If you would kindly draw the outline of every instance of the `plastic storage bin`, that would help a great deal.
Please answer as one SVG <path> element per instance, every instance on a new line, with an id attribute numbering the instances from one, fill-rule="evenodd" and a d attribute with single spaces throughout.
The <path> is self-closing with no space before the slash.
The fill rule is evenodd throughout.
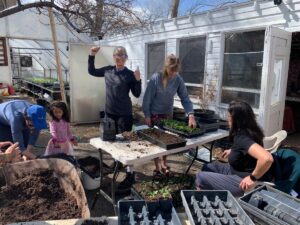
<path id="1" fill-rule="evenodd" d="M 201 225 L 203 224 L 208 225 L 243 225 L 254 225 L 253 221 L 250 219 L 229 191 L 200 191 L 182 190 L 181 193 L 183 204 L 191 225 Z"/>
<path id="2" fill-rule="evenodd" d="M 296 225 L 300 224 L 300 200 L 293 197 L 274 188 L 265 185 L 254 190 L 239 199 L 240 204 L 244 209 L 256 223 L 260 224 L 289 225 Z"/>
<path id="3" fill-rule="evenodd" d="M 170 200 L 163 200 L 151 202 L 148 202 L 140 200 L 122 200 L 118 202 L 118 225 L 129 225 L 133 224 L 138 225 L 148 225 L 153 224 L 164 225 L 180 225 L 181 223 L 175 210 Z"/>

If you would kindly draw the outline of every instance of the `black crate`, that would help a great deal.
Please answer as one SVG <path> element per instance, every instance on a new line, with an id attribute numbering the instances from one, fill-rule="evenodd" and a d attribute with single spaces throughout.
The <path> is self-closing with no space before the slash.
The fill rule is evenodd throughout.
<path id="1" fill-rule="evenodd" d="M 184 139 L 180 137 L 170 134 L 158 129 L 154 128 L 148 128 L 150 129 L 146 129 L 137 131 L 138 135 L 152 143 L 168 150 L 185 146 L 187 141 Z M 153 130 L 161 135 L 170 136 L 168 137 L 176 138 L 176 143 L 165 143 L 158 139 L 151 136 L 147 133 L 149 130 Z"/>
<path id="2" fill-rule="evenodd" d="M 122 200 L 118 202 L 118 225 L 129 225 L 133 224 L 137 225 L 142 224 L 160 224 L 177 225 L 181 225 L 181 223 L 171 201 L 167 200 L 163 200 L 151 202 L 140 200 Z"/>
<path id="3" fill-rule="evenodd" d="M 293 225 L 300 224 L 300 200 L 269 186 L 264 185 L 250 192 L 239 199 L 240 204 L 249 215 L 260 224 L 275 225 Z"/>
<path id="4" fill-rule="evenodd" d="M 191 225 L 206 224 L 234 224 L 255 225 L 252 221 L 247 215 L 229 191 L 222 190 L 218 191 L 204 191 L 183 190 L 181 193 L 183 204 Z"/>

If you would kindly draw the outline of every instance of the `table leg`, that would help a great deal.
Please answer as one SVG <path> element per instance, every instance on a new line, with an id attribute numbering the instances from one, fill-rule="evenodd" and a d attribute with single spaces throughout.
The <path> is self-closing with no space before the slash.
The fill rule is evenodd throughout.
<path id="1" fill-rule="evenodd" d="M 212 141 L 210 147 L 210 148 L 203 146 L 204 147 L 208 149 L 210 153 L 210 155 L 209 162 L 205 161 L 206 160 L 198 159 L 198 160 L 205 163 L 209 163 L 212 162 L 212 152 L 214 145 L 215 141 Z M 198 147 L 197 145 L 195 152 L 195 154 L 188 168 L 185 173 L 186 174 L 188 173 L 195 160 L 197 159 L 198 153 Z"/>
<path id="2" fill-rule="evenodd" d="M 94 209 L 94 207 L 98 199 L 101 192 L 101 190 L 103 179 L 103 158 L 102 149 L 98 149 L 99 155 L 99 161 L 100 165 L 99 163 L 100 171 L 99 175 L 100 177 L 99 182 L 100 182 L 98 191 L 97 192 L 95 195 L 91 208 L 92 209 Z"/>
<path id="3" fill-rule="evenodd" d="M 91 208 L 93 209 L 98 199 L 100 194 L 108 201 L 113 205 L 114 209 L 115 215 L 117 215 L 117 206 L 115 196 L 116 178 L 117 178 L 120 166 L 121 163 L 119 161 L 115 161 L 114 165 L 114 169 L 112 181 L 111 186 L 111 197 L 106 193 L 102 190 L 103 180 L 104 175 L 103 170 L 103 156 L 102 149 L 98 149 L 99 151 L 100 169 L 100 184 L 99 189 L 96 194 L 93 201 L 92 206 Z"/>
<path id="4" fill-rule="evenodd" d="M 215 141 L 212 141 L 211 144 L 209 151 L 210 151 L 210 162 L 212 162 L 212 157 L 213 153 L 212 153 Z"/>
<path id="5" fill-rule="evenodd" d="M 196 146 L 195 153 L 195 154 L 188 168 L 185 173 L 185 176 L 189 171 L 190 169 L 197 157 L 198 153 L 198 146 Z"/>
<path id="6" fill-rule="evenodd" d="M 116 215 L 118 214 L 118 210 L 116 201 L 115 196 L 115 195 L 116 179 L 118 174 L 118 170 L 120 163 L 119 161 L 116 161 L 115 167 L 112 180 L 111 187 L 112 203 L 114 208 L 115 214 Z"/>

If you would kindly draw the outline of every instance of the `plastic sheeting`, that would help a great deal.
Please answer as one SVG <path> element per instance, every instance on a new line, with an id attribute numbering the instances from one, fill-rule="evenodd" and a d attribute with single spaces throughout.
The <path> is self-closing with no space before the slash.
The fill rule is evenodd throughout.
<path id="1" fill-rule="evenodd" d="M 88 56 L 90 52 L 92 45 L 72 44 L 70 46 L 70 83 L 70 94 L 71 116 L 71 122 L 78 123 L 87 123 L 99 121 L 99 111 L 104 110 L 105 104 L 105 83 L 104 78 L 94 77 L 88 74 Z M 97 54 L 95 60 L 95 67 L 97 68 L 109 65 L 114 65 L 113 56 L 113 51 L 114 47 L 110 46 L 101 46 L 100 50 Z"/>

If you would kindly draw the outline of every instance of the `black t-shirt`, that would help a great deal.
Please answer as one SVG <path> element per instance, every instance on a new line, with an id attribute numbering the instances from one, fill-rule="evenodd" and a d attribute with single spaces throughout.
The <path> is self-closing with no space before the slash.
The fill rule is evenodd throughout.
<path id="1" fill-rule="evenodd" d="M 249 175 L 254 169 L 256 165 L 256 159 L 249 155 L 248 152 L 249 149 L 252 144 L 255 144 L 254 140 L 249 137 L 248 135 L 242 133 L 234 136 L 232 148 L 231 146 L 231 152 L 228 158 L 228 161 L 231 167 L 232 173 L 237 175 L 241 177 L 245 177 Z"/>
<path id="2" fill-rule="evenodd" d="M 257 159 L 251 156 L 248 152 L 251 146 L 252 145 L 256 143 L 246 132 L 240 132 L 234 136 L 232 148 L 231 146 L 231 152 L 228 158 L 228 161 L 231 167 L 231 171 L 232 173 L 244 178 L 245 177 L 251 174 L 255 168 L 256 167 Z M 261 180 L 270 180 L 270 170 L 266 172 L 264 176 L 259 179 Z"/>

